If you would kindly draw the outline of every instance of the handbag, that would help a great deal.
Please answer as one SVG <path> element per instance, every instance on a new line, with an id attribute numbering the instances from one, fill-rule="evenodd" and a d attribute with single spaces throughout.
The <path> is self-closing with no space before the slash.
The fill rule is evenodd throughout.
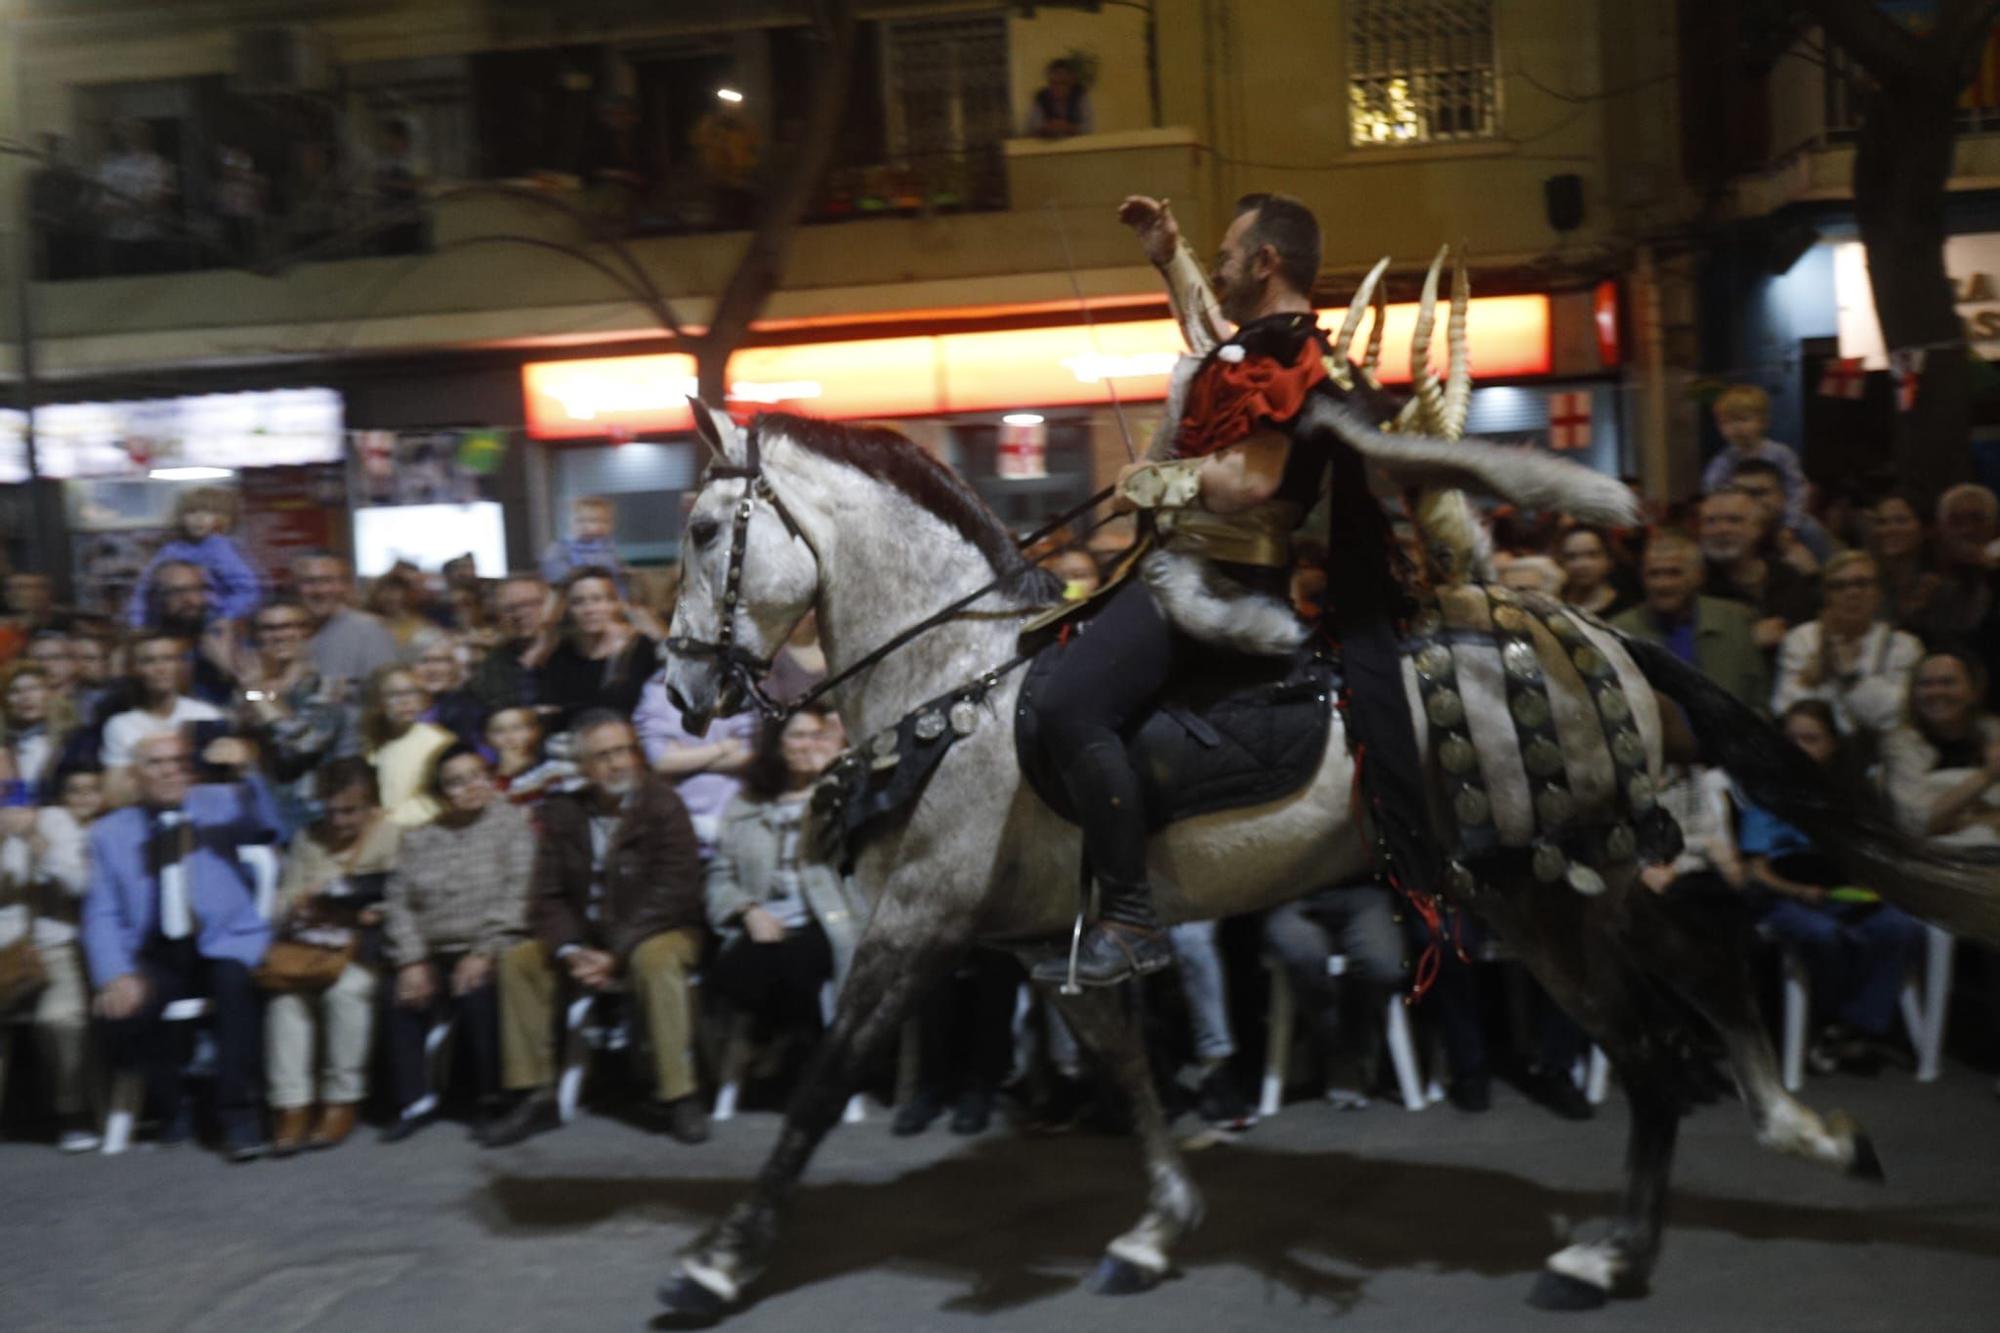
<path id="1" fill-rule="evenodd" d="M 345 943 L 329 945 L 293 938 L 280 939 L 273 942 L 252 977 L 261 989 L 276 993 L 306 993 L 326 990 L 336 982 L 355 957 L 357 942 L 352 932 L 346 932 Z"/>
<path id="2" fill-rule="evenodd" d="M 47 971 L 30 933 L 24 933 L 19 939 L 0 948 L 0 1016 L 10 1013 L 43 991 L 49 983 Z"/>

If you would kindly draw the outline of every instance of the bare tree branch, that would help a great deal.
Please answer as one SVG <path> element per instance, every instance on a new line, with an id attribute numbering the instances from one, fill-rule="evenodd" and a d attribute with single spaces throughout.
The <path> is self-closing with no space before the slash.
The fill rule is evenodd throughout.
<path id="1" fill-rule="evenodd" d="M 1924 42 L 1908 29 L 1882 12 L 1872 0 L 1806 0 L 1806 7 L 1836 43 L 1880 83 L 1919 78 L 1928 64 Z"/>

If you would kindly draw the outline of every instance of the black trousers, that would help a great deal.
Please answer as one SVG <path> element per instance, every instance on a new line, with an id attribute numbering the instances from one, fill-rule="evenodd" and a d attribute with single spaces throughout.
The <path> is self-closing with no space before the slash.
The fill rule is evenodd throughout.
<path id="1" fill-rule="evenodd" d="M 426 1043 L 428 1032 L 435 1023 L 448 1019 L 455 1020 L 455 1034 L 472 1065 L 475 1094 L 483 1101 L 499 1093 L 501 1078 L 498 990 L 493 978 L 462 996 L 451 994 L 451 974 L 461 955 L 441 955 L 428 961 L 434 972 L 435 992 L 430 1005 L 415 1009 L 395 1002 L 393 974 L 387 980 L 386 1029 L 390 1051 L 393 1092 L 398 1111 L 402 1113 L 432 1092 Z"/>
<path id="2" fill-rule="evenodd" d="M 1005 1079 L 1013 1057 L 1012 1025 L 1018 989 L 1025 976 L 1020 963 L 1012 955 L 989 949 L 973 949 L 955 974 L 930 993 L 919 1007 L 919 1086 L 942 1098 L 955 1093 L 996 1090 Z"/>
<path id="3" fill-rule="evenodd" d="M 775 943 L 759 944 L 743 934 L 731 940 L 716 956 L 703 977 L 703 987 L 739 1011 L 749 1013 L 775 1026 L 821 1026 L 820 990 L 833 974 L 833 959 L 828 939 L 817 922 L 809 922 Z"/>
<path id="4" fill-rule="evenodd" d="M 162 1022 L 161 1011 L 172 1001 L 207 996 L 212 1006 L 211 1024 L 215 1042 L 214 1112 L 225 1129 L 252 1122 L 256 1116 L 262 1029 L 262 1002 L 248 969 L 239 962 L 201 957 L 192 940 L 171 941 L 157 937 L 142 949 L 135 968 L 148 987 L 145 1008 L 129 1019 L 106 1022 L 104 1032 L 112 1068 L 123 1071 L 137 1070 L 145 1076 L 150 1097 L 169 1119 L 178 1111 L 182 1095 L 182 1067 L 187 1057 L 187 1024 Z"/>

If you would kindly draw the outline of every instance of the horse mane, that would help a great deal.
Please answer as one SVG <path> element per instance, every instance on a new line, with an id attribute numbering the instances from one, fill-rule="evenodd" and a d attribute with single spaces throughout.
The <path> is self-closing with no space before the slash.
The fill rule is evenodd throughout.
<path id="1" fill-rule="evenodd" d="M 894 488 L 952 528 L 979 551 L 1010 594 L 1038 602 L 1053 602 L 1061 591 L 1057 577 L 1026 560 L 1013 536 L 962 477 L 901 433 L 884 427 L 855 425 L 781 412 L 768 412 L 759 415 L 757 423 L 814 454 L 851 467 Z"/>

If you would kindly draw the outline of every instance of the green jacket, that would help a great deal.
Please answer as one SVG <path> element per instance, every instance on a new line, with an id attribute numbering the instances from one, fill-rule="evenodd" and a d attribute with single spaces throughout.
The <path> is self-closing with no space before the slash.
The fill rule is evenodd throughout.
<path id="1" fill-rule="evenodd" d="M 1742 702 L 1761 713 L 1768 712 L 1771 690 L 1767 658 L 1755 643 L 1751 608 L 1729 599 L 1698 596 L 1694 616 L 1696 664 L 1700 670 Z M 1611 623 L 1619 632 L 1657 644 L 1663 639 L 1649 606 L 1642 604 L 1615 617 Z"/>

